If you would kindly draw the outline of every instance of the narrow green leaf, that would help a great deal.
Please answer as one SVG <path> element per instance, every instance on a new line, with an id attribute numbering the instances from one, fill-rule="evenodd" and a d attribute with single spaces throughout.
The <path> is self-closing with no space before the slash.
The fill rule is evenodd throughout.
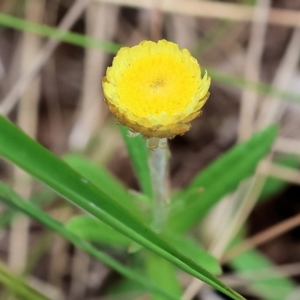
<path id="1" fill-rule="evenodd" d="M 49 202 L 54 199 L 55 193 L 52 191 L 46 190 L 33 195 L 29 201 L 40 207 L 41 206 Z M 18 214 L 19 212 L 15 210 L 9 209 L 7 209 L 0 213 L 0 228 L 7 226 L 11 223 Z"/>
<path id="2" fill-rule="evenodd" d="M 253 135 L 252 138 L 245 142 L 237 145 L 230 150 L 215 161 L 213 163 L 197 176 L 196 176 L 188 187 L 187 190 L 204 186 L 212 182 L 215 177 L 222 175 L 221 172 L 225 172 L 226 177 L 231 174 L 235 172 L 235 165 L 243 165 L 242 170 L 251 168 L 252 172 L 255 168 L 257 163 L 269 150 L 277 135 L 277 127 L 273 125 L 260 132 Z M 258 151 L 256 155 L 252 155 L 253 151 L 254 150 Z M 255 162 L 253 165 L 253 161 Z M 250 173 L 248 170 L 248 174 Z"/>
<path id="3" fill-rule="evenodd" d="M 176 232 L 187 230 L 199 222 L 207 213 L 222 197 L 231 192 L 236 188 L 242 180 L 250 176 L 254 171 L 258 163 L 268 152 L 277 134 L 277 126 L 271 126 L 266 129 L 256 134 L 248 141 L 237 145 L 219 158 L 211 164 L 203 171 L 197 175 L 189 186 L 175 197 L 174 201 L 178 203 L 170 213 L 169 222 L 169 228 Z"/>
<path id="4" fill-rule="evenodd" d="M 50 300 L 49 298 L 43 295 L 42 294 L 31 287 L 21 278 L 11 273 L 5 266 L 5 265 L 0 262 L 0 281 L 1 285 L 5 286 L 11 293 L 25 300 Z"/>
<path id="5" fill-rule="evenodd" d="M 220 265 L 217 259 L 207 252 L 195 241 L 191 238 L 180 235 L 167 233 L 166 236 L 169 242 L 177 249 L 181 252 L 188 257 L 192 258 L 193 260 L 204 268 L 211 273 L 215 275 L 220 275 L 222 272 Z"/>
<path id="6" fill-rule="evenodd" d="M 168 291 L 171 294 L 176 298 L 180 299 L 181 292 L 181 288 L 178 279 L 177 280 L 176 268 L 174 265 L 157 255 L 149 252 L 148 251 L 146 259 L 146 267 L 148 275 L 152 280 L 154 282 L 164 290 Z M 152 296 L 152 300 L 164 300 L 164 298 L 158 295 Z"/>
<path id="7" fill-rule="evenodd" d="M 0 25 L 19 30 L 36 34 L 45 37 L 56 39 L 72 44 L 84 47 L 88 47 L 99 48 L 106 52 L 111 53 L 115 53 L 122 47 L 118 44 L 110 42 L 97 40 L 84 35 L 62 30 L 48 26 L 35 23 L 5 14 L 0 13 Z"/>
<path id="8" fill-rule="evenodd" d="M 19 197 L 16 193 L 8 188 L 5 184 L 0 181 L 0 200 L 13 209 L 20 210 L 28 216 L 38 221 L 51 230 L 59 234 L 76 246 L 90 255 L 123 275 L 127 278 L 136 282 L 142 286 L 146 290 L 155 294 L 161 295 L 170 300 L 178 300 L 165 292 L 155 285 L 147 278 L 129 268 L 123 266 L 118 262 L 94 247 L 67 229 L 60 223 L 32 204 Z M 35 300 L 30 298 L 27 300 Z"/>
<path id="9" fill-rule="evenodd" d="M 148 197 L 152 197 L 152 192 L 150 172 L 148 164 L 148 149 L 146 144 L 146 140 L 140 135 L 133 137 L 128 137 L 128 127 L 123 126 L 119 126 L 120 131 L 124 140 L 128 153 L 132 162 L 135 173 L 137 177 L 142 190 Z"/>
<path id="10" fill-rule="evenodd" d="M 101 221 L 93 217 L 83 215 L 74 217 L 64 225 L 67 229 L 83 239 L 92 242 L 106 244 L 112 246 L 120 246 L 127 247 L 132 241 Z M 218 260 L 208 253 L 194 241 L 190 238 L 169 233 L 164 236 L 170 243 L 172 245 L 186 256 L 192 258 L 195 262 L 214 275 L 221 275 L 221 269 Z"/>
<path id="11" fill-rule="evenodd" d="M 230 265 L 238 272 L 238 276 L 249 280 L 248 286 L 252 289 L 260 294 L 264 300 L 277 300 L 288 299 L 288 296 L 292 294 L 296 287 L 296 285 L 291 281 L 282 273 L 282 274 L 272 268 L 276 268 L 273 263 L 256 250 L 252 249 L 247 251 L 231 260 Z M 271 269 L 269 276 L 263 271 L 267 269 Z M 267 276 L 261 278 L 259 272 L 260 270 Z"/>
<path id="12" fill-rule="evenodd" d="M 206 69 L 214 81 L 222 83 L 242 89 L 253 90 L 262 95 L 266 95 L 275 97 L 287 100 L 294 102 L 300 102 L 300 95 L 295 93 L 289 92 L 284 91 L 262 83 L 259 83 L 246 80 L 240 77 L 235 76 L 231 76 L 227 74 L 223 74 L 215 69 L 207 68 Z"/>
<path id="13" fill-rule="evenodd" d="M 132 215 L 129 211 L 125 209 L 81 175 L 76 172 L 63 161 L 36 142 L 30 138 L 18 128 L 4 118 L 0 116 L 0 154 L 43 182 L 68 199 L 73 203 L 80 207 L 138 243 L 173 263 L 183 270 L 221 291 L 234 299 L 244 299 L 238 294 L 193 261 L 182 254 L 167 243 L 158 235 Z"/>
<path id="14" fill-rule="evenodd" d="M 127 279 L 123 279 L 115 284 L 108 292 L 108 294 L 112 297 L 108 299 L 115 300 L 127 300 L 138 299 L 142 297 L 142 296 L 145 292 L 145 290 L 141 288 L 141 286 L 136 284 L 136 283 Z"/>
<path id="15" fill-rule="evenodd" d="M 7 209 L 3 211 L 0 215 L 0 227 L 1 229 L 11 223 L 14 218 L 16 215 L 16 211 L 9 209 Z"/>
<path id="16" fill-rule="evenodd" d="M 72 168 L 82 175 L 92 183 L 99 189 L 108 195 L 120 204 L 131 209 L 135 209 L 135 204 L 132 197 L 121 183 L 107 170 L 105 168 L 98 165 L 79 155 L 68 155 L 63 158 Z M 135 214 L 138 215 L 139 211 Z"/>
<path id="17" fill-rule="evenodd" d="M 130 244 L 131 240 L 111 227 L 107 225 L 103 222 L 93 217 L 89 216 L 81 215 L 83 216 L 78 216 L 74 217 L 65 224 L 65 227 L 71 232 L 72 232 L 83 239 L 92 242 L 106 244 L 112 246 L 127 246 Z"/>

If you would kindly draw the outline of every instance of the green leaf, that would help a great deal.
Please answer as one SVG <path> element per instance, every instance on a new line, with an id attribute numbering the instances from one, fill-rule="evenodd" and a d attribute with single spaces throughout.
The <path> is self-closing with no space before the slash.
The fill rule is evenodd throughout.
<path id="1" fill-rule="evenodd" d="M 74 217 L 65 224 L 65 227 L 71 232 L 72 232 L 83 239 L 91 242 L 100 243 L 106 244 L 112 246 L 127 246 L 130 244 L 131 240 L 111 227 L 107 225 L 103 222 L 93 217 L 89 216 L 81 215 L 83 216 L 78 216 Z"/>
<path id="2" fill-rule="evenodd" d="M 120 204 L 125 207 L 130 207 L 131 210 L 135 208 L 135 204 L 132 197 L 125 188 L 109 171 L 102 167 L 86 159 L 79 155 L 65 155 L 64 160 L 75 170 L 81 174 L 103 192 L 107 194 L 116 201 Z M 140 212 L 135 212 L 137 216 Z"/>
<path id="3" fill-rule="evenodd" d="M 155 233 L 136 218 L 127 210 L 122 207 L 109 196 L 101 191 L 97 187 L 75 171 L 64 162 L 39 144 L 30 138 L 18 128 L 4 118 L 0 116 L 0 153 L 3 157 L 17 165 L 46 184 L 76 205 L 80 207 L 146 248 L 165 258 L 183 270 L 221 291 L 234 299 L 244 299 L 238 294 L 193 261 L 182 254 L 163 240 L 159 235 Z"/>
<path id="4" fill-rule="evenodd" d="M 178 280 L 176 275 L 176 267 L 172 264 L 159 256 L 155 254 L 148 252 L 146 259 L 147 271 L 148 275 L 152 280 L 154 282 L 164 290 L 169 291 L 176 298 L 180 299 L 181 292 L 181 288 Z M 152 297 L 152 300 L 165 300 L 160 296 L 156 295 Z"/>
<path id="5" fill-rule="evenodd" d="M 230 261 L 230 265 L 238 272 L 238 276 L 244 278 L 248 279 L 250 283 L 246 284 L 252 289 L 260 294 L 264 300 L 277 300 L 288 299 L 288 296 L 292 294 L 296 287 L 296 285 L 282 274 L 274 269 L 275 267 L 273 263 L 256 250 L 249 250 L 236 257 Z M 268 277 L 268 275 L 264 278 L 260 278 L 259 270 L 264 270 L 272 268 Z M 266 275 L 266 271 L 262 273 Z M 254 274 L 256 270 L 258 273 Z"/>
<path id="6" fill-rule="evenodd" d="M 148 163 L 148 149 L 146 144 L 146 140 L 140 135 L 133 137 L 128 137 L 128 127 L 123 126 L 119 126 L 120 131 L 124 140 L 128 153 L 132 162 L 135 173 L 137 177 L 142 190 L 148 197 L 152 198 L 152 189 L 151 182 L 150 171 Z"/>
<path id="7" fill-rule="evenodd" d="M 6 268 L 4 264 L 0 261 L 0 281 L 1 285 L 5 286 L 10 292 L 24 300 L 49 300 L 49 298 L 43 295 L 31 287 L 21 278 L 11 273 L 8 268 Z"/>
<path id="8" fill-rule="evenodd" d="M 94 217 L 81 215 L 74 217 L 64 225 L 67 229 L 83 239 L 92 242 L 106 244 L 112 246 L 128 246 L 132 241 L 109 226 Z M 195 262 L 214 275 L 221 275 L 221 269 L 218 260 L 208 253 L 199 245 L 195 241 L 190 238 L 169 233 L 164 235 L 164 236 L 170 243 L 173 246 L 186 256 L 192 258 Z"/>
<path id="9" fill-rule="evenodd" d="M 184 231 L 189 229 L 200 221 L 207 213 L 222 197 L 236 189 L 240 182 L 251 175 L 254 171 L 258 163 L 268 152 L 277 134 L 277 127 L 273 125 L 262 131 L 256 134 L 248 141 L 237 145 L 212 163 L 203 171 L 197 175 L 189 186 L 180 193 L 176 195 L 174 200 L 175 204 L 174 209 L 170 212 L 169 223 L 169 228 L 176 232 Z"/>
<path id="10" fill-rule="evenodd" d="M 5 209 L 0 215 L 0 227 L 1 229 L 11 223 L 14 218 L 16 215 L 16 211 L 9 209 Z"/>
<path id="11" fill-rule="evenodd" d="M 118 272 L 127 278 L 136 282 L 146 290 L 155 294 L 162 295 L 167 299 L 178 300 L 155 285 L 147 278 L 129 268 L 123 266 L 118 262 L 103 252 L 100 251 L 67 229 L 60 223 L 54 219 L 32 204 L 24 200 L 13 191 L 8 188 L 5 184 L 0 181 L 0 200 L 13 209 L 20 210 L 28 216 L 38 221 L 51 230 L 59 234 L 76 246 L 90 255 Z M 36 298 L 30 298 L 27 300 L 33 300 Z"/>
<path id="12" fill-rule="evenodd" d="M 217 259 L 207 252 L 197 243 L 191 238 L 180 235 L 167 233 L 166 236 L 169 242 L 177 249 L 181 252 L 188 257 L 192 258 L 193 260 L 204 268 L 211 273 L 215 275 L 220 275 L 222 272 L 220 265 Z"/>
<path id="13" fill-rule="evenodd" d="M 109 299 L 118 300 L 127 300 L 138 299 L 142 297 L 142 296 L 145 292 L 145 290 L 141 288 L 141 286 L 136 284 L 136 283 L 127 279 L 123 279 L 116 283 L 108 292 L 108 294 L 112 297 Z"/>
<path id="14" fill-rule="evenodd" d="M 55 194 L 53 191 L 45 190 L 34 195 L 28 200 L 38 206 L 41 206 L 49 202 L 54 199 Z M 7 209 L 0 213 L 0 228 L 7 226 L 12 222 L 18 213 L 18 211 L 10 209 Z"/>
<path id="15" fill-rule="evenodd" d="M 283 99 L 294 102 L 300 102 L 300 98 L 299 94 L 284 91 L 265 84 L 259 82 L 259 83 L 246 80 L 240 77 L 235 76 L 231 76 L 227 74 L 223 74 L 215 69 L 205 68 L 210 76 L 211 76 L 213 81 L 222 83 L 242 89 L 249 90 L 253 90 L 262 95 L 268 96 L 272 96 L 274 97 Z"/>

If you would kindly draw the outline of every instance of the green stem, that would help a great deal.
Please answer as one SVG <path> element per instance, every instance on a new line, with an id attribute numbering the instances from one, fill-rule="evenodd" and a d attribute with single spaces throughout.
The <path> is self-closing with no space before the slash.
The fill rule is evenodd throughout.
<path id="1" fill-rule="evenodd" d="M 153 205 L 153 222 L 152 226 L 156 232 L 161 232 L 166 222 L 168 209 L 167 208 L 169 198 L 168 177 L 168 162 L 170 155 L 167 142 L 167 139 L 152 138 L 148 140 L 148 147 L 151 151 L 149 157 L 149 163 L 151 178 L 152 187 L 154 200 Z"/>

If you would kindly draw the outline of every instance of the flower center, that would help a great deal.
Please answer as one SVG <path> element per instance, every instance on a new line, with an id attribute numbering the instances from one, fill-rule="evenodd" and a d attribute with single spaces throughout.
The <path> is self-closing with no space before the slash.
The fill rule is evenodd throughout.
<path id="1" fill-rule="evenodd" d="M 138 117 L 146 117 L 150 115 L 159 115 L 163 112 L 170 117 L 181 111 L 186 109 L 197 90 L 199 79 L 192 76 L 190 71 L 182 62 L 179 57 L 168 56 L 167 54 L 153 55 L 149 55 L 142 57 L 132 62 L 130 66 L 125 70 L 119 83 L 117 89 L 120 96 L 120 103 Z"/>
<path id="2" fill-rule="evenodd" d="M 165 85 L 165 84 L 164 80 L 159 78 L 159 79 L 154 80 L 156 81 L 151 82 L 150 87 L 150 89 L 154 92 L 158 92 L 163 89 L 163 88 Z"/>

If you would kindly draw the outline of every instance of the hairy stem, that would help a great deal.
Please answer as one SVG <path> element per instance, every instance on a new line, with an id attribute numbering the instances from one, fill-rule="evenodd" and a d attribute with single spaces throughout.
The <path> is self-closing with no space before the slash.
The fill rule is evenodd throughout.
<path id="1" fill-rule="evenodd" d="M 163 228 L 166 222 L 167 218 L 169 196 L 168 179 L 168 162 L 170 155 L 167 142 L 167 139 L 152 138 L 148 140 L 148 146 L 151 151 L 149 157 L 149 162 L 153 193 L 154 200 L 153 205 L 153 223 L 152 225 L 155 231 L 160 232 Z"/>

